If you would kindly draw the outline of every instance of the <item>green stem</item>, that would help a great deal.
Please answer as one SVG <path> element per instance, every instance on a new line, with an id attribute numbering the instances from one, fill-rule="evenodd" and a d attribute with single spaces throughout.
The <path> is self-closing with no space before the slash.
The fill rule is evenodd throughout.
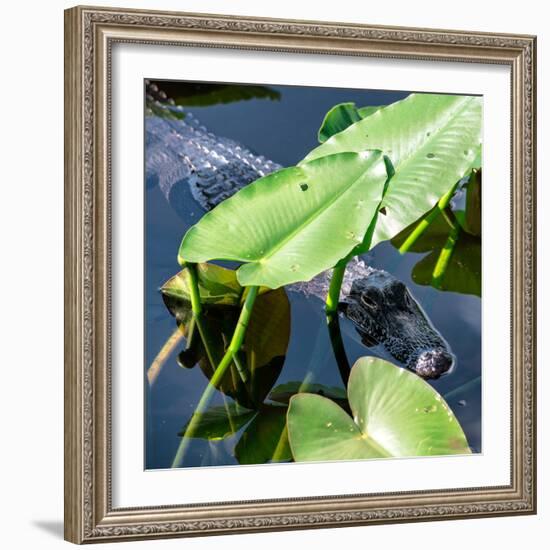
<path id="1" fill-rule="evenodd" d="M 250 286 L 248 290 L 234 333 L 226 354 L 231 352 L 231 355 L 235 354 L 241 348 L 252 312 L 253 307 L 258 294 L 259 286 Z"/>
<path id="2" fill-rule="evenodd" d="M 448 225 L 450 229 L 454 229 L 454 227 L 456 222 L 456 218 L 452 210 L 448 205 L 446 208 L 441 211 L 443 217 Z"/>
<path id="3" fill-rule="evenodd" d="M 233 360 L 233 356 L 237 353 L 242 345 L 246 332 L 252 311 L 254 303 L 258 293 L 258 287 L 254 286 L 249 288 L 243 307 L 230 343 L 222 359 L 218 365 L 202 395 L 183 436 L 172 464 L 172 468 L 180 467 L 183 462 L 186 452 L 200 422 L 200 417 L 207 409 L 216 390 L 216 386 L 220 383 L 227 369 Z"/>
<path id="4" fill-rule="evenodd" d="M 328 315 L 336 313 L 339 301 L 341 287 L 343 280 L 347 263 L 343 263 L 345 264 L 334 267 L 326 300 L 326 305 L 325 310 Z"/>
<path id="5" fill-rule="evenodd" d="M 201 315 L 193 318 L 195 322 L 195 325 L 198 330 L 206 355 L 206 356 L 213 373 L 215 369 L 218 362 L 211 349 L 215 349 L 215 346 L 212 346 L 212 340 L 209 333 L 207 323 L 204 323 L 204 319 Z"/>
<path id="6" fill-rule="evenodd" d="M 222 398 L 227 418 L 228 418 L 228 423 L 232 434 L 236 433 L 236 427 L 233 415 L 232 415 L 230 407 L 230 402 L 227 398 L 225 394 L 222 393 Z"/>
<path id="7" fill-rule="evenodd" d="M 316 357 L 318 353 L 314 353 L 311 358 L 311 362 L 305 375 L 296 393 L 303 393 L 307 392 L 314 379 L 317 370 L 321 364 L 320 358 Z M 286 422 L 285 427 L 281 433 L 276 447 L 272 457 L 272 462 L 276 462 L 280 458 L 282 451 L 285 447 L 286 441 L 288 438 L 288 432 Z M 324 340 L 324 326 L 319 328 L 314 349 L 318 350 L 321 344 Z"/>
<path id="8" fill-rule="evenodd" d="M 286 421 L 284 427 L 281 433 L 277 444 L 272 456 L 272 462 L 280 461 L 283 449 L 284 449 L 288 441 L 288 430 Z M 313 379 L 314 373 L 310 369 L 306 374 L 298 389 L 296 393 L 306 393 Z"/>
<path id="9" fill-rule="evenodd" d="M 448 266 L 451 260 L 460 232 L 460 225 L 456 223 L 449 233 L 449 234 L 444 246 L 440 253 L 432 274 L 432 283 L 435 288 L 441 288 L 442 282 Z"/>
<path id="10" fill-rule="evenodd" d="M 200 417 L 207 409 L 216 389 L 211 383 L 209 383 L 203 393 L 187 427 L 184 435 L 181 440 L 171 466 L 173 468 L 177 468 L 181 466 L 191 441 L 200 423 Z"/>
<path id="11" fill-rule="evenodd" d="M 326 305 L 325 309 L 326 313 L 328 329 L 333 351 L 344 386 L 347 387 L 347 383 L 349 378 L 350 366 L 347 357 L 341 333 L 337 311 L 340 295 L 341 286 L 344 278 L 347 262 L 341 264 L 336 266 L 333 271 L 326 300 Z"/>
<path id="12" fill-rule="evenodd" d="M 187 262 L 183 262 L 182 266 L 187 268 L 189 274 L 190 280 L 190 284 L 191 304 L 193 313 L 196 318 L 202 313 L 202 306 L 201 304 L 197 270 L 196 264 Z"/>
<path id="13" fill-rule="evenodd" d="M 238 352 L 233 355 L 233 358 L 236 368 L 243 383 L 246 384 L 249 379 L 249 372 L 247 367 L 246 364 L 241 361 L 238 356 Z"/>
<path id="14" fill-rule="evenodd" d="M 283 457 L 283 453 L 288 444 L 288 430 L 286 421 L 279 438 L 278 442 L 272 456 L 271 462 L 280 462 Z"/>
<path id="15" fill-rule="evenodd" d="M 347 388 L 351 368 L 347 356 L 344 345 L 340 327 L 338 315 L 336 314 L 327 314 L 327 324 L 329 332 L 329 335 L 334 354 L 342 381 L 345 387 Z"/>
<path id="16" fill-rule="evenodd" d="M 434 208 L 420 221 L 398 250 L 402 254 L 406 253 L 414 244 L 439 215 L 447 206 L 454 195 L 458 184 L 458 181 L 438 202 Z"/>
<path id="17" fill-rule="evenodd" d="M 203 321 L 202 317 L 193 317 L 192 320 L 197 328 L 203 344 L 203 345 L 207 358 L 213 373 L 215 371 L 217 362 L 212 351 L 213 348 L 207 326 Z M 226 396 L 222 392 L 223 403 L 231 430 L 234 431 L 234 423 Z M 191 327 L 191 322 L 189 326 Z"/>

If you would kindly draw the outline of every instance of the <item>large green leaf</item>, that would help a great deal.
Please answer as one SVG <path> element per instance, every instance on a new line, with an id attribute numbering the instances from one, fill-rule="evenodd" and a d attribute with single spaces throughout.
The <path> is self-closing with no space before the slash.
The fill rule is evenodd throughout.
<path id="1" fill-rule="evenodd" d="M 381 106 L 372 106 L 363 107 L 358 109 L 353 102 L 338 104 L 331 108 L 327 113 L 318 132 L 318 140 L 321 144 L 337 133 L 341 132 L 351 125 L 360 120 L 369 116 L 383 107 Z"/>
<path id="2" fill-rule="evenodd" d="M 249 375 L 244 383 L 236 366 L 233 362 L 216 388 L 233 398 L 244 407 L 255 409 L 262 403 L 280 374 L 285 358 L 290 336 L 290 306 L 285 290 L 281 288 L 259 294 L 253 309 L 243 344 L 237 358 Z M 210 380 L 216 366 L 221 360 L 233 335 L 240 313 L 240 296 L 243 290 L 239 285 L 234 271 L 215 265 L 198 265 L 198 280 L 201 297 L 205 297 L 203 312 L 200 319 L 201 329 L 200 333 L 207 341 L 203 341 L 196 328 L 191 348 L 187 349 L 181 359 L 185 366 L 190 367 L 197 363 Z M 185 337 L 189 337 L 189 322 L 192 316 L 191 306 L 187 291 L 188 279 L 186 268 L 162 287 L 163 298 L 167 307 L 179 323 L 183 324 Z M 227 291 L 224 296 L 223 289 Z"/>
<path id="3" fill-rule="evenodd" d="M 312 394 L 299 394 L 291 398 L 287 419 L 287 424 L 291 449 L 295 461 L 318 461 L 397 457 L 432 456 L 452 454 L 467 454 L 471 452 L 462 428 L 444 399 L 427 383 L 415 374 L 381 359 L 366 357 L 358 360 L 352 370 L 348 385 L 348 396 L 353 418 L 330 399 Z"/>
<path id="4" fill-rule="evenodd" d="M 208 213 L 185 234 L 179 250 L 179 261 L 202 262 L 219 259 L 247 262 L 236 271 L 241 286 L 260 285 L 275 288 L 295 282 L 309 280 L 319 273 L 332 267 L 362 241 L 371 220 L 379 204 L 387 175 L 383 157 L 379 151 L 366 151 L 359 153 L 342 153 L 323 157 L 296 167 L 286 168 L 264 177 L 247 186 Z"/>
<path id="5" fill-rule="evenodd" d="M 469 170 L 479 153 L 481 140 L 481 99 L 477 97 L 425 94 L 412 94 L 405 99 L 388 106 L 334 135 L 324 143 L 309 153 L 302 162 L 308 163 L 315 159 L 346 151 L 360 151 L 368 149 L 379 149 L 391 159 L 395 172 L 389 183 L 372 236 L 355 251 L 359 254 L 383 240 L 390 239 L 433 207 L 438 200 Z"/>

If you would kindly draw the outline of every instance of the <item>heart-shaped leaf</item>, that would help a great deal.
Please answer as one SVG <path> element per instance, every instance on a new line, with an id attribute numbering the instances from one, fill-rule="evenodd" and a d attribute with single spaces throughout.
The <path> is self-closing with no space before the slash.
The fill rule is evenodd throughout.
<path id="1" fill-rule="evenodd" d="M 346 151 L 359 151 L 369 149 L 379 149 L 391 159 L 395 172 L 388 185 L 373 232 L 353 253 L 363 253 L 381 241 L 390 239 L 433 207 L 438 200 L 458 181 L 465 175 L 479 155 L 481 139 L 481 98 L 475 97 L 427 94 L 412 94 L 405 99 L 385 107 L 334 135 L 307 155 L 303 162 L 308 163 L 323 156 Z"/>
<path id="2" fill-rule="evenodd" d="M 238 282 L 244 286 L 254 285 L 275 288 L 298 281 L 307 281 L 321 272 L 332 267 L 362 241 L 380 201 L 387 176 L 383 157 L 377 150 L 330 155 L 293 167 L 280 170 L 262 178 L 247 186 L 209 212 L 185 234 L 179 250 L 179 261 L 200 262 L 219 259 L 247 262 L 237 270 Z"/>
<path id="3" fill-rule="evenodd" d="M 293 456 L 296 461 L 320 461 L 399 457 L 430 456 L 454 454 L 467 454 L 471 452 L 462 428 L 444 399 L 425 381 L 411 372 L 378 358 L 366 357 L 358 360 L 353 367 L 348 384 L 348 398 L 353 418 L 330 399 L 312 394 L 298 394 L 291 398 L 287 419 L 289 439 Z"/>

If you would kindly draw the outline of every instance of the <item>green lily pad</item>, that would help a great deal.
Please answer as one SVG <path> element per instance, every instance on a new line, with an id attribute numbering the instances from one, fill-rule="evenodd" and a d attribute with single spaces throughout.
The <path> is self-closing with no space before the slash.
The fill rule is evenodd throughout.
<path id="1" fill-rule="evenodd" d="M 259 179 L 247 186 L 206 214 L 184 236 L 179 251 L 179 260 L 197 263 L 218 259 L 246 262 L 237 271 L 238 282 L 243 286 L 255 285 L 276 288 L 298 281 L 307 281 L 319 273 L 332 267 L 362 241 L 380 202 L 387 175 L 383 158 L 379 151 L 367 151 L 359 153 L 342 153 L 323 157 L 296 167 L 286 168 Z"/>
<path id="2" fill-rule="evenodd" d="M 323 461 L 399 457 L 432 456 L 471 453 L 461 426 L 445 401 L 429 384 L 413 373 L 378 358 L 366 357 L 358 360 L 353 367 L 348 384 L 348 397 L 353 416 L 349 416 L 342 408 L 329 399 L 314 394 L 298 394 L 291 399 L 287 417 L 287 424 L 291 449 L 295 461 Z"/>

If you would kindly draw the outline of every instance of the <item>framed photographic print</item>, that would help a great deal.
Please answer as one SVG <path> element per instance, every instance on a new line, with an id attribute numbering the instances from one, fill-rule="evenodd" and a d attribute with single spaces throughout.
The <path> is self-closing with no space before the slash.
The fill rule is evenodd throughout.
<path id="1" fill-rule="evenodd" d="M 535 513 L 535 37 L 98 8 L 78 7 L 65 11 L 66 260 L 65 439 L 65 536 L 76 543 Z"/>

